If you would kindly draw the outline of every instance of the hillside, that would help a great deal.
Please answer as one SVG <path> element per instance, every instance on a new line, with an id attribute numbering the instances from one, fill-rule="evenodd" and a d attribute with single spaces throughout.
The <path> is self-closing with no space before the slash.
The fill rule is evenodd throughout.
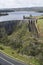
<path id="1" fill-rule="evenodd" d="M 25 7 L 27 8 L 16 8 L 13 10 L 18 11 L 34 11 L 39 12 L 43 12 L 43 7 L 29 7 L 31 8 Z"/>
<path id="2" fill-rule="evenodd" d="M 0 9 L 0 12 L 9 12 L 20 11 L 34 11 L 39 12 L 43 12 L 43 7 L 27 7 L 23 8 L 12 8 Z"/>
<path id="3" fill-rule="evenodd" d="M 4 48 L 5 50 L 4 50 L 6 53 L 11 54 L 12 56 L 16 56 L 17 59 L 19 57 L 19 60 L 20 58 L 23 60 L 23 57 L 25 58 L 24 60 L 27 64 L 30 64 L 31 63 L 31 65 L 43 65 L 43 42 L 41 42 L 41 39 L 43 40 L 43 36 L 39 36 L 39 38 L 38 38 L 34 36 L 35 34 L 31 32 L 31 31 L 29 30 L 30 28 L 29 28 L 29 23 L 26 22 L 20 22 L 19 20 L 18 22 L 15 23 L 15 25 L 13 25 L 14 24 L 14 21 L 12 25 L 11 24 L 10 25 L 7 23 L 8 25 L 7 25 L 8 28 L 7 28 L 7 32 L 9 32 L 9 30 L 11 30 L 12 31 L 13 28 L 13 32 L 11 34 L 7 34 L 5 30 L 6 27 L 4 26 L 5 28 L 2 27 L 2 28 L 0 27 L 0 31 L 1 31 L 0 34 L 3 34 L 2 37 L 0 37 L 0 45 L 3 44 L 3 46 L 2 47 L 0 46 L 0 49 L 3 49 L 4 46 L 6 47 Z M 38 28 L 38 30 L 40 32 L 40 35 L 42 35 L 43 34 L 43 19 L 40 20 L 38 20 L 38 22 L 37 22 L 37 28 Z M 19 56 L 19 55 L 22 55 L 23 57 Z M 19 54 L 17 56 L 15 54 Z M 24 57 L 25 54 L 26 58 Z M 30 60 L 30 63 L 29 63 L 29 60 Z M 4 23 L 4 25 L 6 24 Z M 15 51 L 17 52 L 15 53 Z M 11 27 L 12 27 L 12 30 Z M 12 50 L 13 50 L 13 53 Z M 13 27 L 12 26 L 13 25 Z M 15 26 L 15 25 L 17 25 Z M 9 26 L 11 26 L 9 27 Z M 10 29 L 8 30 L 8 29 Z M 3 36 L 3 35 L 5 35 Z M 9 48 L 9 47 L 11 47 Z M 10 49 L 12 49 L 10 50 Z M 27 57 L 29 57 L 27 58 Z M 28 59 L 26 60 L 26 59 Z M 12 23 L 12 22 L 11 22 Z M 9 25 L 9 26 L 8 26 Z M 3 30 L 4 30 L 4 31 Z M 35 31 L 36 32 L 36 31 Z M 7 47 L 6 46 L 7 46 Z M 8 49 L 9 49 L 9 50 Z M 7 51 L 6 51 L 7 50 Z M 33 59 L 33 60 L 32 59 Z"/>

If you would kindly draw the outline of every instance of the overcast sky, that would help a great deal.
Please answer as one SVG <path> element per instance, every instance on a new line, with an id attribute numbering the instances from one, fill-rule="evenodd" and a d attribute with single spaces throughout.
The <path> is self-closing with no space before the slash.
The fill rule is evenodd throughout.
<path id="1" fill-rule="evenodd" d="M 0 0 L 0 8 L 12 8 L 25 7 L 30 7 L 39 6 L 43 6 L 43 0 Z"/>

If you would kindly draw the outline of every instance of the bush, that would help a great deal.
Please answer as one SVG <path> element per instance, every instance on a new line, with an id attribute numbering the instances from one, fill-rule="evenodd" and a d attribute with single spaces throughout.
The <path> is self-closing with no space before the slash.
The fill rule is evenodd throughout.
<path id="1" fill-rule="evenodd" d="M 4 50 L 5 49 L 1 46 L 0 45 L 0 50 Z"/>
<path id="2" fill-rule="evenodd" d="M 11 53 L 14 54 L 14 52 Z"/>

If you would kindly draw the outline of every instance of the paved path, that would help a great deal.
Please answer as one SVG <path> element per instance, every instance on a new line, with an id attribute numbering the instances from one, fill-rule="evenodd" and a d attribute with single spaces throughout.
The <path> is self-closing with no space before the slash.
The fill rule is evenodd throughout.
<path id="1" fill-rule="evenodd" d="M 21 62 L 9 57 L 9 56 L 6 55 L 1 52 L 0 53 L 0 61 L 1 65 L 27 65 L 25 63 Z"/>

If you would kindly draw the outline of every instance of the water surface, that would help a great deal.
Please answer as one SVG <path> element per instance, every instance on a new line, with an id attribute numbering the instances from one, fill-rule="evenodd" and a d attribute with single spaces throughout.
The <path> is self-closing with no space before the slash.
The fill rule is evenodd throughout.
<path id="1" fill-rule="evenodd" d="M 9 15 L 0 17 L 0 23 L 2 21 L 15 20 L 23 20 L 23 16 L 30 16 L 30 14 L 33 16 L 38 16 L 43 15 L 43 13 L 36 12 L 32 11 L 17 11 L 15 12 L 9 12 L 11 13 L 8 12 Z"/>

